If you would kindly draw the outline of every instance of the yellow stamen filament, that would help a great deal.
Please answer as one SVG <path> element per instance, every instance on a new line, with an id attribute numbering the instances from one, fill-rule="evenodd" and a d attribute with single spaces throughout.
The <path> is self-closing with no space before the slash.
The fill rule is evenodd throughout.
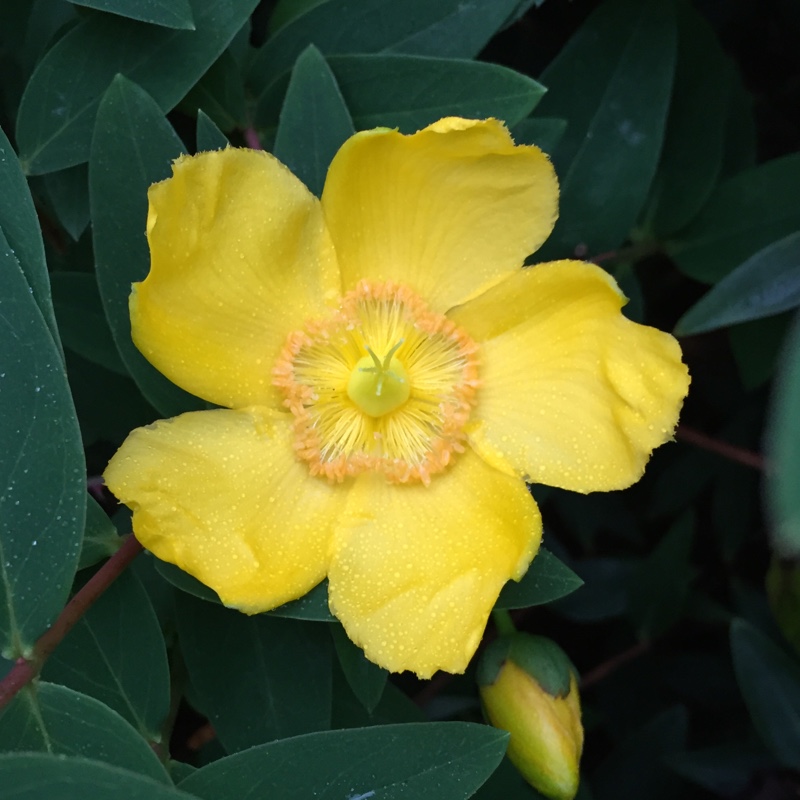
<path id="1" fill-rule="evenodd" d="M 445 469 L 454 452 L 463 452 L 464 427 L 473 406 L 477 385 L 477 345 L 460 329 L 444 316 L 433 312 L 409 288 L 389 283 L 376 285 L 363 282 L 343 298 L 340 308 L 327 319 L 314 321 L 290 335 L 273 370 L 273 382 L 285 392 L 285 404 L 295 417 L 296 455 L 309 463 L 310 472 L 338 481 L 367 470 L 378 470 L 393 482 L 420 480 L 427 484 L 432 475 Z"/>

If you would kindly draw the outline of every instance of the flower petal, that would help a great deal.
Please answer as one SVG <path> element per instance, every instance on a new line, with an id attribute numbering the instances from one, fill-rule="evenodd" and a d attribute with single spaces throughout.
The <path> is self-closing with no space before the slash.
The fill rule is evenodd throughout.
<path id="1" fill-rule="evenodd" d="M 397 282 L 408 285 L 427 300 L 435 310 L 443 311 L 476 295 L 521 266 L 525 257 L 538 248 L 550 233 L 557 217 L 558 184 L 549 159 L 535 146 L 515 146 L 506 128 L 495 119 L 481 121 L 446 118 L 408 137 L 394 130 L 380 129 L 360 132 L 345 142 L 330 166 L 321 201 L 342 269 L 343 291 L 351 290 L 361 279 Z"/>
<path id="2" fill-rule="evenodd" d="M 105 481 L 113 493 L 133 510 L 133 530 L 143 545 L 161 559 L 176 564 L 216 591 L 225 604 L 252 613 L 268 610 L 305 594 L 325 577 L 333 522 L 344 505 L 348 489 L 309 477 L 307 468 L 295 460 L 290 426 L 284 414 L 264 407 L 233 411 L 225 409 L 190 413 L 133 431 L 106 468 Z"/>
<path id="3" fill-rule="evenodd" d="M 526 480 L 581 492 L 621 489 L 638 480 L 653 449 L 671 439 L 690 380 L 677 341 L 669 334 L 629 321 L 619 311 L 626 300 L 611 277 L 596 265 L 573 261 L 558 261 L 521 270 L 511 278 L 448 315 L 482 345 L 481 390 L 469 425 L 470 441 L 488 462 L 502 469 L 509 462 Z"/>
<path id="4" fill-rule="evenodd" d="M 280 403 L 278 392 L 271 384 L 271 368 L 287 334 L 313 315 L 324 311 L 326 297 L 338 294 L 339 275 L 318 201 L 286 167 L 265 152 L 230 148 L 181 158 L 173 164 L 173 177 L 149 188 L 148 238 L 151 252 L 151 270 L 144 282 L 135 285 L 131 300 L 132 333 L 136 345 L 159 370 L 180 386 L 211 402 L 230 407 Z"/>
<path id="5" fill-rule="evenodd" d="M 331 609 L 344 625 L 349 637 L 363 648 L 368 658 L 391 671 L 411 670 L 426 678 L 438 669 L 462 673 L 480 641 L 489 614 L 505 581 L 522 577 L 542 537 L 539 511 L 522 481 L 494 470 L 468 449 L 444 474 L 436 476 L 427 487 L 422 484 L 389 484 L 380 476 L 369 472 L 358 478 L 336 532 L 329 575 L 329 598 Z"/>

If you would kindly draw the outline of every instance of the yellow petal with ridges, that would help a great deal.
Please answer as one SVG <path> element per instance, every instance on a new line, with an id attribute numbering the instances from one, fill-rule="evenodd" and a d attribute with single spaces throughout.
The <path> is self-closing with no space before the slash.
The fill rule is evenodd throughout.
<path id="1" fill-rule="evenodd" d="M 151 270 L 144 282 L 135 285 L 131 300 L 132 335 L 136 345 L 157 368 L 179 386 L 220 406 L 241 407 L 253 404 L 280 405 L 281 399 L 271 381 L 271 369 L 288 333 L 310 318 L 325 313 L 326 301 L 338 295 L 339 276 L 332 247 L 324 225 L 319 202 L 290 171 L 267 152 L 230 148 L 177 159 L 172 177 L 150 188 L 147 230 L 151 254 Z"/>
<path id="2" fill-rule="evenodd" d="M 248 613 L 262 612 L 302 596 L 325 577 L 329 558 L 329 546 L 335 520 L 344 506 L 348 487 L 309 477 L 307 468 L 294 459 L 291 428 L 286 414 L 266 408 L 252 408 L 235 411 L 224 409 L 189 413 L 133 431 L 109 463 L 104 478 L 112 493 L 133 510 L 133 531 L 141 543 L 158 557 L 176 565 L 216 591 L 224 603 Z"/>
<path id="3" fill-rule="evenodd" d="M 331 163 L 321 201 L 341 266 L 344 292 L 354 288 L 359 280 L 402 282 L 413 289 L 437 311 L 443 311 L 474 296 L 520 267 L 525 257 L 538 248 L 550 233 L 557 217 L 558 183 L 549 159 L 535 146 L 515 146 L 506 128 L 496 119 L 482 121 L 446 118 L 408 137 L 388 128 L 360 132 L 346 141 Z"/>
<path id="4" fill-rule="evenodd" d="M 481 387 L 469 426 L 470 442 L 487 461 L 501 469 L 509 463 L 527 480 L 580 492 L 603 491 L 623 488 L 638 480 L 653 449 L 671 439 L 690 380 L 677 341 L 669 334 L 630 321 L 620 313 L 625 299 L 613 279 L 598 266 L 576 261 L 558 261 L 524 269 L 478 298 L 447 315 L 482 344 Z"/>
<path id="5" fill-rule="evenodd" d="M 469 450 L 456 458 L 452 467 L 425 486 L 420 484 L 389 485 L 382 476 L 368 472 L 357 479 L 346 509 L 338 522 L 329 572 L 329 597 L 331 609 L 343 624 L 350 638 L 363 649 L 369 659 L 391 671 L 411 670 L 425 679 L 438 670 L 463 673 L 481 639 L 487 618 L 505 581 L 522 577 L 542 538 L 539 510 L 522 482 L 490 467 Z"/>

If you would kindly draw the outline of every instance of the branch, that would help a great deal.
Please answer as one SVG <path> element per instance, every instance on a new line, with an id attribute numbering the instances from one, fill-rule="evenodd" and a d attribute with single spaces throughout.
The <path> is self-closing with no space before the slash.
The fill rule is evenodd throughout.
<path id="1" fill-rule="evenodd" d="M 753 468 L 760 471 L 764 471 L 767 463 L 761 454 L 715 439 L 699 431 L 682 424 L 676 429 L 676 438 L 699 447 L 715 453 L 727 459 Z"/>
<path id="2" fill-rule="evenodd" d="M 34 654 L 31 659 L 19 658 L 8 674 L 0 682 L 0 709 L 4 708 L 22 688 L 36 677 L 47 659 L 72 628 L 142 550 L 142 546 L 131 533 L 126 539 L 120 548 L 69 601 L 51 627 L 39 638 L 34 647 Z"/>

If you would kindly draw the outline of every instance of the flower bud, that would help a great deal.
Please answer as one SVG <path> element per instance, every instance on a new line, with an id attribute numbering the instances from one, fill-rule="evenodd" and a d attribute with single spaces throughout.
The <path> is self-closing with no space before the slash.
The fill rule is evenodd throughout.
<path id="1" fill-rule="evenodd" d="M 576 671 L 566 655 L 555 643 L 544 637 L 517 633 L 498 638 L 486 649 L 479 664 L 477 677 L 485 713 L 492 725 L 510 732 L 508 755 L 528 783 L 552 800 L 572 800 L 577 792 L 579 780 L 579 764 L 583 743 L 583 732 Z"/>

